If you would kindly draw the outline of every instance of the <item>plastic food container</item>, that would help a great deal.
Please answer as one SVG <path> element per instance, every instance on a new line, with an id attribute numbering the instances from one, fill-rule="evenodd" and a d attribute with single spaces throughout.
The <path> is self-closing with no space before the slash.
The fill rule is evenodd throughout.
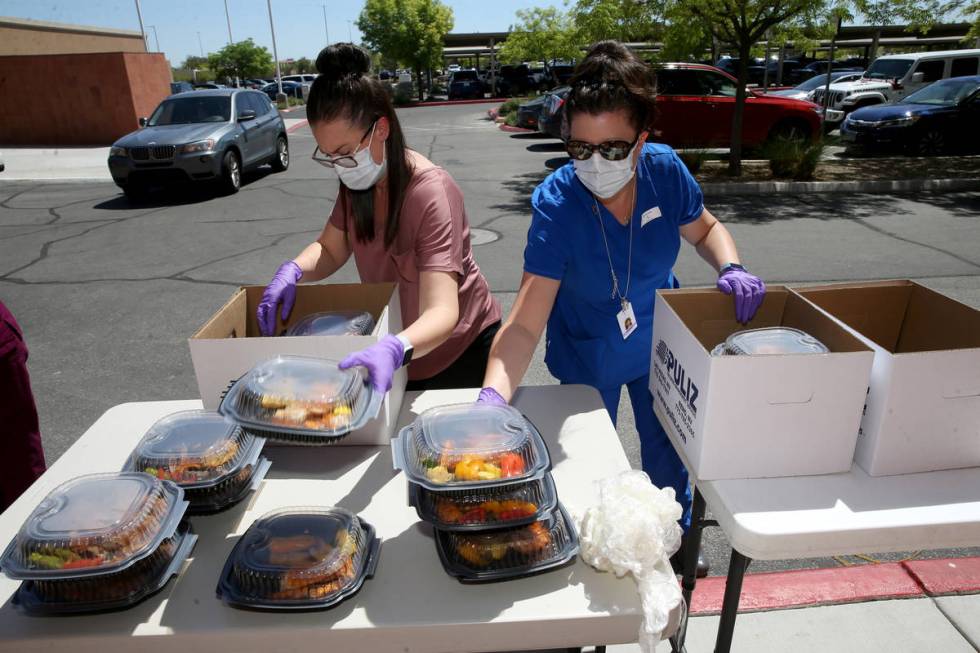
<path id="1" fill-rule="evenodd" d="M 67 614 L 116 610 L 131 607 L 163 589 L 172 576 L 176 575 L 190 554 L 197 540 L 197 536 L 191 532 L 189 525 L 184 522 L 171 537 L 164 539 L 152 553 L 124 570 L 100 575 L 74 578 L 28 580 L 23 582 L 12 600 L 27 612 L 35 614 Z"/>
<path id="2" fill-rule="evenodd" d="M 368 335 L 373 331 L 375 324 L 373 316 L 369 312 L 349 311 L 330 311 L 315 313 L 308 315 L 286 330 L 283 335 L 288 336 L 333 336 L 356 335 Z"/>
<path id="3" fill-rule="evenodd" d="M 392 441 L 394 467 L 405 471 L 409 481 L 434 491 L 482 488 L 505 485 L 542 477 L 550 467 L 549 454 L 539 432 L 521 413 L 512 407 L 481 404 L 460 404 L 433 408 L 424 412 L 410 425 L 402 429 Z"/>
<path id="4" fill-rule="evenodd" d="M 717 345 L 711 350 L 710 355 L 713 356 L 723 356 L 728 354 L 726 347 L 726 343 L 722 342 Z"/>
<path id="5" fill-rule="evenodd" d="M 358 591 L 366 578 L 374 576 L 380 552 L 380 540 L 376 538 L 374 528 L 344 508 L 291 508 L 278 510 L 267 514 L 252 524 L 236 545 L 225 564 L 217 590 L 218 596 L 228 603 L 237 606 L 274 609 L 299 609 L 326 608 L 338 604 Z"/>
<path id="6" fill-rule="evenodd" d="M 0 566 L 9 578 L 24 580 L 79 578 L 123 571 L 153 553 L 162 542 L 174 534 L 187 506 L 182 489 L 172 482 L 160 480 L 138 471 L 80 476 L 54 489 L 29 516 L 0 559 Z"/>
<path id="7" fill-rule="evenodd" d="M 765 328 L 741 331 L 730 335 L 725 342 L 727 353 L 735 355 L 799 354 L 818 353 L 828 353 L 829 349 L 822 343 L 808 334 L 797 329 L 782 327 Z"/>
<path id="8" fill-rule="evenodd" d="M 571 562 L 579 552 L 579 541 L 571 520 L 560 503 L 558 508 L 543 519 L 518 528 L 470 533 L 436 530 L 436 547 L 446 572 L 464 582 L 486 582 L 514 579 L 557 568 Z"/>
<path id="9" fill-rule="evenodd" d="M 537 521 L 554 510 L 558 502 L 556 488 L 549 473 L 538 479 L 512 485 L 490 487 L 482 490 L 463 490 L 432 492 L 417 484 L 409 483 L 409 504 L 415 507 L 421 519 L 441 530 L 470 531 L 513 527 Z"/>
<path id="10" fill-rule="evenodd" d="M 370 386 L 362 369 L 339 370 L 335 361 L 299 356 L 280 356 L 260 363 L 232 384 L 219 406 L 219 413 L 233 420 L 254 436 L 303 444 L 318 445 L 335 443 L 353 431 L 361 427 L 378 414 L 383 396 Z"/>
<path id="11" fill-rule="evenodd" d="M 260 455 L 265 441 L 246 432 L 237 425 L 216 413 L 202 410 L 190 410 L 167 415 L 153 425 L 137 446 L 126 464 L 126 470 L 145 472 L 162 480 L 171 480 L 185 489 L 185 498 L 190 502 L 189 513 L 212 512 L 226 508 L 238 502 L 260 483 L 269 467 L 269 462 Z"/>

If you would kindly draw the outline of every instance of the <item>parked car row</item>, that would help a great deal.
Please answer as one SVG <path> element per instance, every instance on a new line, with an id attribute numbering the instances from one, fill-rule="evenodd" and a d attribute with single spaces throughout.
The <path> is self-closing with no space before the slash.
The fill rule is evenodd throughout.
<path id="1" fill-rule="evenodd" d="M 250 89 L 218 89 L 186 92 L 171 96 L 162 101 L 149 118 L 140 118 L 141 128 L 117 140 L 110 149 L 107 163 L 114 182 L 131 198 L 142 197 L 150 186 L 175 182 L 216 182 L 228 193 L 237 192 L 241 185 L 242 172 L 269 163 L 274 171 L 287 170 L 289 163 L 289 146 L 284 121 L 266 95 Z"/>

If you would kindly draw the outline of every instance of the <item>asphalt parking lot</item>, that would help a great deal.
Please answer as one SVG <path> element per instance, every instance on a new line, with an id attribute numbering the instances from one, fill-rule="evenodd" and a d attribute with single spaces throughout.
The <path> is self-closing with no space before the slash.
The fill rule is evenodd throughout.
<path id="1" fill-rule="evenodd" d="M 185 340 L 242 284 L 265 284 L 282 261 L 295 255 L 321 231 L 339 187 L 334 174 L 309 159 L 315 145 L 308 128 L 291 134 L 292 167 L 284 174 L 263 170 L 247 175 L 241 193 L 217 198 L 207 189 L 159 193 L 143 204 L 131 205 L 112 183 L 0 182 L 0 295 L 20 321 L 31 350 L 30 366 L 48 461 L 56 460 L 107 408 L 122 402 L 196 397 L 197 389 Z M 733 230 L 743 261 L 770 284 L 909 277 L 980 308 L 980 193 L 900 195 L 825 195 L 716 198 L 706 205 Z M 409 145 L 448 169 L 464 191 L 470 224 L 476 229 L 474 255 L 507 311 L 519 286 L 531 191 L 549 172 L 567 160 L 558 142 L 531 134 L 504 134 L 484 118 L 489 104 L 403 109 L 400 113 Z M 685 246 L 675 269 L 684 286 L 713 284 L 715 273 Z M 728 554 L 723 536 L 713 528 L 706 532 L 706 546 L 715 574 L 724 572 Z M 621 404 L 619 432 L 632 462 L 638 464 L 638 451 L 627 400 Z M 524 383 L 555 383 L 543 365 L 541 347 Z M 817 559 L 752 567 L 766 569 L 837 564 Z M 343 283 L 358 280 L 351 262 L 333 278 Z"/>

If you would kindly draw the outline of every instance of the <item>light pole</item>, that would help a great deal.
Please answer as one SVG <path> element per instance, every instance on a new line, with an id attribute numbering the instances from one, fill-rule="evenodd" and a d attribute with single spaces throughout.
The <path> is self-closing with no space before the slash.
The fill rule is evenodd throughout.
<path id="1" fill-rule="evenodd" d="M 322 5 L 323 12 L 326 43 L 328 46 L 330 42 L 328 27 L 327 21 L 326 4 Z"/>
<path id="2" fill-rule="evenodd" d="M 285 100 L 285 95 L 282 89 L 281 69 L 277 51 L 273 18 L 271 6 L 271 0 L 267 0 L 268 11 L 269 15 L 271 33 L 272 37 L 273 51 L 276 64 L 276 76 L 278 87 L 277 102 Z"/>
<path id="3" fill-rule="evenodd" d="M 352 21 L 348 20 L 347 20 L 349 36 L 349 42 L 353 43 L 351 28 L 351 25 Z"/>
<path id="4" fill-rule="evenodd" d="M 229 44 L 233 44 L 233 40 L 230 20 L 230 16 L 228 8 L 228 1 L 224 0 L 225 11 L 228 31 L 229 40 Z"/>
<path id="5" fill-rule="evenodd" d="M 203 46 L 201 40 L 201 35 L 199 31 L 197 31 L 197 35 L 199 43 L 200 54 L 203 59 L 204 56 Z"/>
<path id="6" fill-rule="evenodd" d="M 146 36 L 143 23 L 141 11 L 140 0 L 135 0 L 136 9 L 140 26 L 140 30 L 145 44 L 146 40 Z"/>
<path id="7" fill-rule="evenodd" d="M 156 48 L 155 52 L 160 52 L 159 42 L 157 32 L 156 26 L 152 25 L 148 25 L 147 27 L 148 29 L 152 29 L 155 37 Z"/>

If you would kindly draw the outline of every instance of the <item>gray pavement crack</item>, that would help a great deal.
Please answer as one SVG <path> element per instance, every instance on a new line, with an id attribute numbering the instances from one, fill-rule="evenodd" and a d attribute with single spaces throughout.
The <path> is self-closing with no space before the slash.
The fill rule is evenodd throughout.
<path id="1" fill-rule="evenodd" d="M 866 222 L 864 218 L 854 218 L 855 222 L 874 232 L 908 244 L 919 246 L 948 256 L 956 260 L 969 265 L 973 267 L 980 268 L 980 262 L 974 261 L 948 250 L 912 239 L 903 237 L 889 231 Z"/>
<path id="2" fill-rule="evenodd" d="M 0 207 L 11 209 L 17 209 L 21 207 L 11 207 L 8 203 L 12 201 L 18 197 L 35 189 L 40 185 L 33 185 L 20 191 L 16 192 L 2 201 L 0 201 Z"/>

